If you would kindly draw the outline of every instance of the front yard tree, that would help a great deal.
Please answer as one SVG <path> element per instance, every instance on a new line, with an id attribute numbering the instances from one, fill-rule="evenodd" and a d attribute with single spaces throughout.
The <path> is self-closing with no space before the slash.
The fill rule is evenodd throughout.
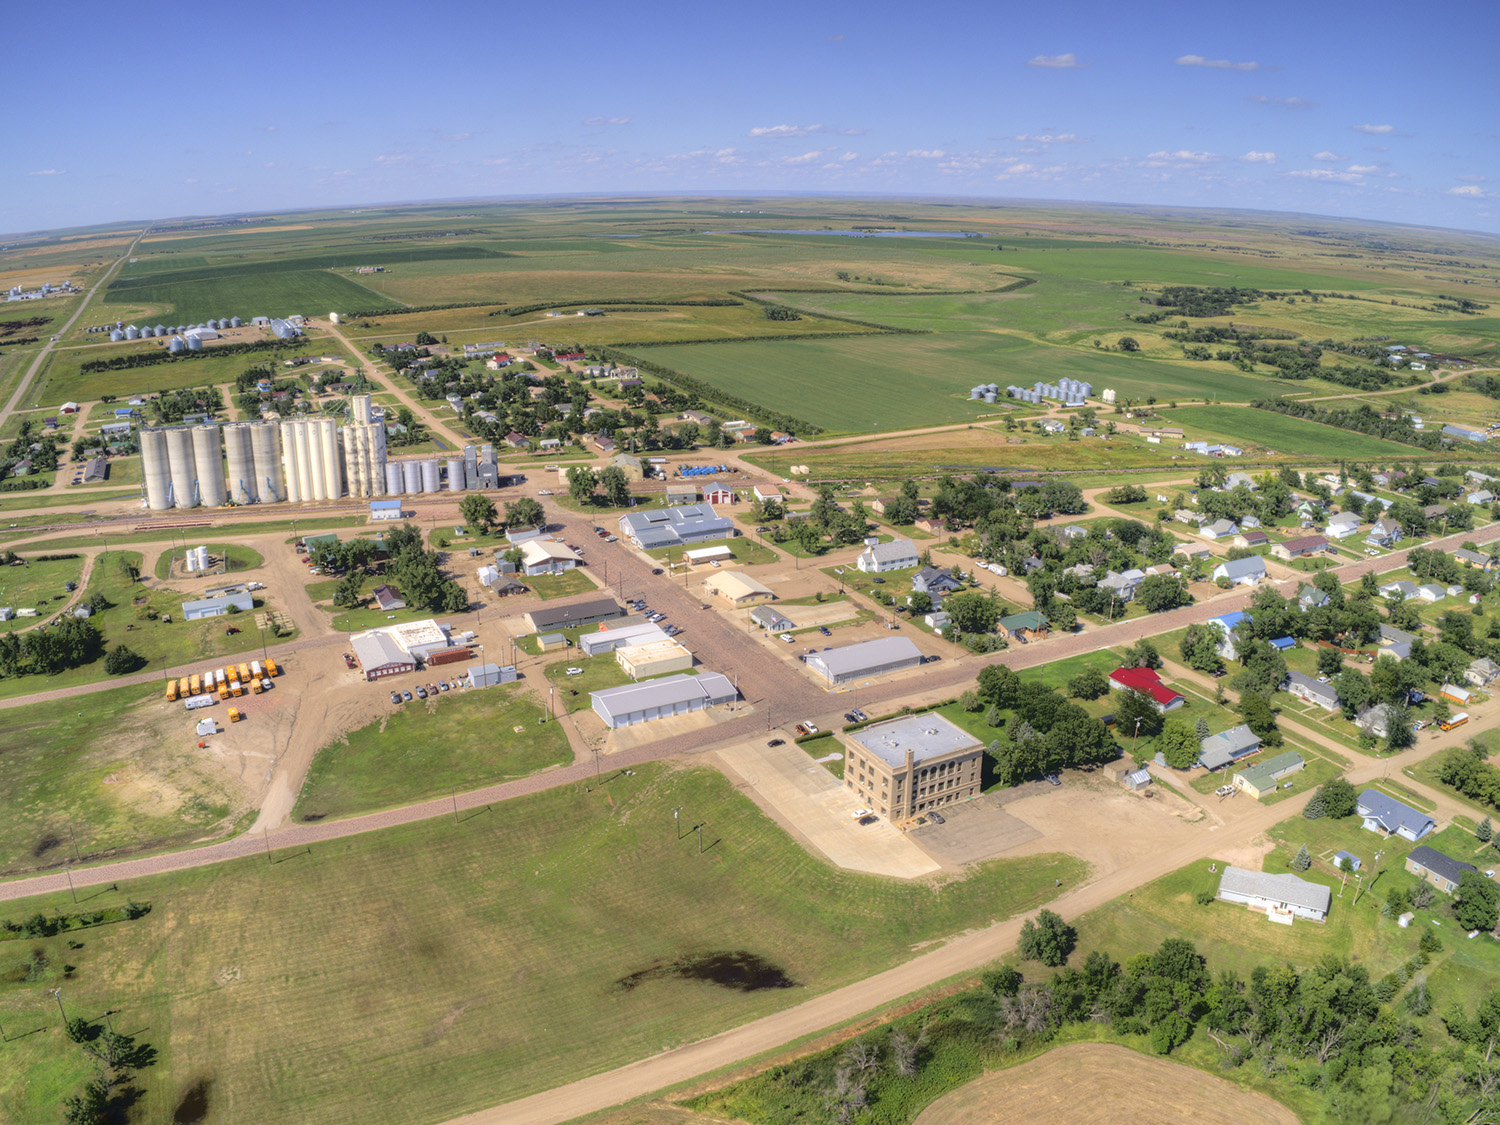
<path id="1" fill-rule="evenodd" d="M 1330 780 L 1320 787 L 1317 794 L 1322 801 L 1326 815 L 1336 819 L 1341 819 L 1352 815 L 1355 811 L 1357 803 L 1357 795 L 1353 785 L 1340 776 Z"/>
<path id="2" fill-rule="evenodd" d="M 120 644 L 109 650 L 105 657 L 104 666 L 106 673 L 113 675 L 127 674 L 137 670 L 146 664 L 146 660 L 138 654 L 124 645 Z"/>
<path id="3" fill-rule="evenodd" d="M 1277 726 L 1275 716 L 1265 696 L 1253 691 L 1247 691 L 1242 694 L 1239 708 L 1241 716 L 1247 726 L 1268 746 L 1280 745 L 1283 741 L 1281 733 Z"/>
<path id="4" fill-rule="evenodd" d="M 999 614 L 999 605 L 988 595 L 976 591 L 950 595 L 943 603 L 944 610 L 949 613 L 954 624 L 964 633 L 988 633 L 994 630 Z"/>
<path id="5" fill-rule="evenodd" d="M 362 575 L 355 573 L 350 573 L 338 581 L 334 590 L 333 602 L 336 607 L 343 608 L 357 608 L 363 604 L 362 588 L 364 580 Z"/>
<path id="6" fill-rule="evenodd" d="M 484 494 L 477 492 L 471 492 L 466 494 L 459 504 L 459 511 L 467 526 L 472 530 L 485 534 L 491 530 L 498 518 L 498 512 L 493 502 Z"/>
<path id="7" fill-rule="evenodd" d="M 1173 717 L 1166 720 L 1158 743 L 1167 765 L 1173 768 L 1185 770 L 1191 768 L 1198 759 L 1201 751 L 1201 747 L 1193 729 L 1185 720 Z"/>
<path id="8" fill-rule="evenodd" d="M 1494 930 L 1500 918 L 1500 886 L 1480 872 L 1466 870 L 1462 875 L 1452 910 L 1455 918 L 1464 930 L 1486 932 Z"/>
<path id="9" fill-rule="evenodd" d="M 988 703 L 992 703 L 1002 708 L 1008 708 L 1014 705 L 1017 698 L 1020 686 L 1019 676 L 1012 669 L 1001 664 L 993 664 L 981 669 L 976 680 L 979 696 Z"/>
<path id="10" fill-rule="evenodd" d="M 1049 967 L 1058 967 L 1064 964 L 1076 943 L 1076 931 L 1054 912 L 1043 909 L 1035 920 L 1028 919 L 1023 925 L 1019 939 L 1018 950 L 1022 957 L 1031 960 L 1036 960 Z"/>
<path id="11" fill-rule="evenodd" d="M 1107 694 L 1109 690 L 1108 680 L 1104 673 L 1097 669 L 1088 669 L 1070 678 L 1067 685 L 1068 696 L 1090 700 L 1098 699 Z"/>
<path id="12" fill-rule="evenodd" d="M 624 470 L 617 466 L 610 466 L 598 471 L 598 483 L 603 492 L 606 504 L 613 507 L 627 507 L 630 502 L 629 482 Z"/>
<path id="13" fill-rule="evenodd" d="M 1309 869 L 1312 861 L 1311 856 L 1305 843 L 1299 849 L 1291 862 L 1292 869 L 1299 871 L 1305 871 Z"/>
<path id="14" fill-rule="evenodd" d="M 576 466 L 568 470 L 567 475 L 570 497 L 580 504 L 587 505 L 593 501 L 596 482 L 596 476 L 594 470 L 587 466 Z"/>
<path id="15" fill-rule="evenodd" d="M 523 497 L 507 503 L 505 513 L 505 522 L 508 527 L 516 528 L 541 526 L 544 518 L 543 508 L 538 500 L 528 497 Z"/>
<path id="16" fill-rule="evenodd" d="M 1195 624 L 1188 627 L 1180 643 L 1180 652 L 1189 667 L 1196 671 L 1212 675 L 1223 670 L 1224 664 L 1218 652 L 1219 642 L 1219 635 L 1216 629 L 1200 624 Z"/>
<path id="17" fill-rule="evenodd" d="M 1154 575 L 1148 577 L 1141 582 L 1136 598 L 1148 612 L 1153 613 L 1168 611 L 1189 604 L 1192 600 L 1181 582 L 1173 577 L 1165 575 Z"/>
<path id="18" fill-rule="evenodd" d="M 1123 693 L 1116 709 L 1116 729 L 1125 737 L 1133 739 L 1137 737 L 1153 738 L 1163 730 L 1164 720 L 1151 697 L 1137 691 L 1131 690 Z"/>

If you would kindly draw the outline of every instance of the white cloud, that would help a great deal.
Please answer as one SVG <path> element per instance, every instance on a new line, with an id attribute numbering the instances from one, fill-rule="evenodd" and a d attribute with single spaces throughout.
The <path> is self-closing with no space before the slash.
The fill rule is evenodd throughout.
<path id="1" fill-rule="evenodd" d="M 1010 175 L 1024 174 L 1034 171 L 1034 165 L 1027 163 L 1019 163 L 1008 166 L 1005 170 L 1005 174 Z"/>
<path id="2" fill-rule="evenodd" d="M 1353 130 L 1372 135 L 1381 135 L 1388 134 L 1394 131 L 1394 126 L 1387 124 L 1371 125 L 1373 124 L 1361 124 L 1350 126 Z"/>
<path id="3" fill-rule="evenodd" d="M 850 127 L 838 130 L 839 135 L 848 136 L 861 136 L 866 134 L 866 129 L 859 127 Z"/>
<path id="4" fill-rule="evenodd" d="M 621 117 L 595 117 L 584 120 L 583 125 L 587 127 L 618 126 L 628 124 L 632 119 L 628 116 Z"/>
<path id="5" fill-rule="evenodd" d="M 1344 161 L 1345 157 L 1327 150 L 1312 154 L 1311 159 L 1323 162 L 1339 162 Z"/>
<path id="6" fill-rule="evenodd" d="M 1034 67 L 1057 69 L 1066 69 L 1077 68 L 1083 65 L 1078 62 L 1074 53 L 1070 52 L 1063 54 L 1051 56 L 1043 55 L 1036 56 L 1029 60 L 1026 65 Z"/>
<path id="7" fill-rule="evenodd" d="M 1470 184 L 1447 189 L 1446 194 L 1465 198 L 1478 199 L 1490 198 L 1490 194 L 1476 185 Z"/>
<path id="8" fill-rule="evenodd" d="M 1148 160 L 1166 162 L 1175 162 L 1181 164 L 1203 164 L 1215 162 L 1222 158 L 1213 153 L 1179 150 L 1174 152 L 1159 151 L 1148 154 Z"/>
<path id="9" fill-rule="evenodd" d="M 1372 173 L 1378 171 L 1378 166 L 1374 165 L 1364 165 L 1352 164 L 1348 166 L 1347 171 L 1353 173 L 1362 175 Z"/>
<path id="10" fill-rule="evenodd" d="M 49 169 L 44 169 L 26 173 L 29 176 L 50 176 L 63 175 L 67 174 L 65 170 Z"/>
<path id="11" fill-rule="evenodd" d="M 1349 171 L 1337 171 L 1329 169 L 1309 169 L 1305 170 L 1294 170 L 1288 173 L 1289 176 L 1322 182 L 1355 183 L 1362 181 L 1363 177 L 1362 173 Z"/>
<path id="12" fill-rule="evenodd" d="M 395 153 L 393 154 L 381 154 L 374 159 L 374 163 L 381 165 L 393 165 L 402 164 L 410 162 L 412 158 L 409 154 L 401 153 Z"/>
<path id="13" fill-rule="evenodd" d="M 846 36 L 843 34 L 833 34 L 826 36 L 826 41 L 831 42 L 840 42 L 845 40 Z"/>
<path id="14" fill-rule="evenodd" d="M 1235 62 L 1228 60 L 1212 60 L 1200 55 L 1185 55 L 1178 57 L 1175 61 L 1177 65 L 1217 69 L 1226 69 L 1246 72 L 1258 70 L 1260 65 L 1257 61 Z"/>
<path id="15" fill-rule="evenodd" d="M 1310 109 L 1315 108 L 1319 104 L 1296 96 L 1286 97 L 1272 97 L 1264 95 L 1251 95 L 1247 100 L 1258 103 L 1292 109 Z"/>
<path id="16" fill-rule="evenodd" d="M 824 127 L 820 124 L 804 126 L 782 124 L 768 127 L 755 127 L 750 130 L 748 135 L 752 137 L 787 138 L 803 137 L 821 132 Z"/>
<path id="17" fill-rule="evenodd" d="M 929 159 L 939 159 L 946 155 L 944 151 L 939 149 L 929 150 L 914 149 L 909 151 L 905 154 L 909 157 Z"/>
<path id="18" fill-rule="evenodd" d="M 783 158 L 784 163 L 794 165 L 806 164 L 823 157 L 824 153 L 820 150 L 815 150 L 796 156 Z"/>
<path id="19" fill-rule="evenodd" d="M 1271 164 L 1276 163 L 1277 157 L 1274 152 L 1263 152 L 1249 151 L 1240 158 L 1243 162 L 1254 163 Z"/>
<path id="20" fill-rule="evenodd" d="M 1017 135 L 1011 139 L 1019 143 L 1027 143 L 1043 145 L 1060 144 L 1088 143 L 1090 139 L 1071 133 L 1045 133 L 1036 135 L 1026 134 Z"/>
<path id="21" fill-rule="evenodd" d="M 858 159 L 858 153 L 851 151 L 846 151 L 839 158 L 840 161 L 845 162 L 852 161 Z"/>

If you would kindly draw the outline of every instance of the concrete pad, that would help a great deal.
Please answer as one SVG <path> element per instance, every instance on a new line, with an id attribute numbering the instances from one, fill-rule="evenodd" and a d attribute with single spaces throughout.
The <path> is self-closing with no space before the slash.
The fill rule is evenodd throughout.
<path id="1" fill-rule="evenodd" d="M 949 865 L 959 866 L 991 859 L 1041 836 L 1041 832 L 1017 817 L 1006 812 L 1001 801 L 990 795 L 981 795 L 973 800 L 945 806 L 939 810 L 946 822 L 941 825 L 927 823 L 908 830 L 908 836 L 933 856 Z"/>
<path id="2" fill-rule="evenodd" d="M 941 870 L 940 865 L 883 818 L 870 825 L 860 825 L 849 815 L 861 807 L 858 799 L 840 781 L 791 742 L 772 748 L 757 740 L 743 742 L 716 753 L 728 772 L 745 780 L 755 799 L 796 836 L 837 866 L 851 870 L 906 879 L 915 878 Z"/>
<path id="3" fill-rule="evenodd" d="M 791 621 L 798 629 L 838 623 L 855 619 L 858 614 L 858 607 L 846 600 L 808 605 L 772 605 L 776 610 Z"/>
<path id="4" fill-rule="evenodd" d="M 594 720 L 590 727 L 603 732 L 603 749 L 607 754 L 635 748 L 679 735 L 700 731 L 708 732 L 717 724 L 742 718 L 754 712 L 754 707 L 742 701 L 653 720 L 609 731 L 591 708 L 586 713 Z M 581 711 L 574 714 L 582 718 L 585 712 Z"/>

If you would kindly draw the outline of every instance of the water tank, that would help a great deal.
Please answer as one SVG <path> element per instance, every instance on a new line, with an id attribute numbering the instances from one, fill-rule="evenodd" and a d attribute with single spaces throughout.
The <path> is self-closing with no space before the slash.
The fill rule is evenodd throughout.
<path id="1" fill-rule="evenodd" d="M 237 328 L 242 326 L 242 321 L 240 317 L 236 316 L 230 318 L 230 327 Z"/>
<path id="2" fill-rule="evenodd" d="M 202 351 L 204 346 L 202 339 L 196 335 L 186 337 L 186 342 L 187 350 L 192 351 Z"/>
<path id="3" fill-rule="evenodd" d="M 322 457 L 322 474 L 326 498 L 337 499 L 343 495 L 343 480 L 336 421 L 332 418 L 318 418 L 310 424 L 316 428 L 320 436 L 319 446 Z"/>
<path id="4" fill-rule="evenodd" d="M 185 351 L 187 346 L 185 340 L 180 336 L 173 336 L 170 340 L 168 346 L 169 353 L 174 354 L 179 354 Z"/>
<path id="5" fill-rule="evenodd" d="M 432 459 L 421 462 L 423 492 L 434 493 L 441 491 L 440 478 L 440 462 L 436 459 Z"/>
<path id="6" fill-rule="evenodd" d="M 408 494 L 419 494 L 423 491 L 421 475 L 421 463 L 416 461 L 401 462 L 404 484 L 404 491 Z"/>
<path id="7" fill-rule="evenodd" d="M 192 549 L 189 553 L 196 561 L 198 571 L 205 571 L 209 569 L 210 565 L 208 549 L 206 545 L 201 545 Z"/>
<path id="8" fill-rule="evenodd" d="M 384 469 L 386 484 L 387 495 L 398 496 L 404 492 L 403 477 L 400 464 L 396 462 L 386 462 Z"/>
<path id="9" fill-rule="evenodd" d="M 184 561 L 184 568 L 187 573 L 194 573 L 199 569 L 197 556 L 194 550 L 190 549 L 186 551 Z"/>
<path id="10" fill-rule="evenodd" d="M 217 507 L 223 505 L 226 499 L 225 473 L 220 441 L 220 427 L 214 423 L 193 427 L 194 458 L 198 481 L 200 504 L 206 507 Z"/>
<path id="11" fill-rule="evenodd" d="M 238 504 L 251 504 L 259 501 L 258 475 L 256 470 L 252 439 L 252 426 L 248 423 L 236 423 L 223 427 L 224 447 L 228 467 L 227 488 L 228 498 Z"/>
<path id="12" fill-rule="evenodd" d="M 251 423 L 252 435 L 252 445 L 257 493 L 262 503 L 280 502 L 286 500 L 286 492 L 283 484 L 278 426 L 271 422 Z"/>
<path id="13" fill-rule="evenodd" d="M 142 459 L 142 471 L 145 485 L 147 505 L 151 511 L 165 510 L 171 507 L 171 475 L 167 447 L 166 432 L 159 429 L 145 429 L 139 433 Z"/>
<path id="14" fill-rule="evenodd" d="M 447 463 L 447 483 L 449 491 L 460 491 L 465 489 L 465 483 L 464 462 L 462 458 L 448 458 Z"/>
<path id="15" fill-rule="evenodd" d="M 192 434 L 187 428 L 176 427 L 166 430 L 166 440 L 172 484 L 174 506 L 179 509 L 196 507 L 198 503 Z"/>

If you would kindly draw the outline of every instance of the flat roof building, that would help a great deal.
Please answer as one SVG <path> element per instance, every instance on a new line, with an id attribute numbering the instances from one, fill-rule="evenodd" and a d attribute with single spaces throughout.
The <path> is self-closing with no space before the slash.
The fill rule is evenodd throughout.
<path id="1" fill-rule="evenodd" d="M 737 699 L 737 692 L 732 683 L 720 673 L 705 672 L 699 675 L 683 674 L 591 693 L 592 708 L 611 730 L 661 718 L 703 710 L 711 706 L 729 703 Z"/>
<path id="2" fill-rule="evenodd" d="M 887 637 L 822 651 L 806 656 L 806 663 L 830 685 L 841 684 L 861 677 L 878 675 L 920 665 L 923 657 L 915 643 L 905 637 Z"/>
<path id="3" fill-rule="evenodd" d="M 182 602 L 182 614 L 185 621 L 197 620 L 225 615 L 229 613 L 232 606 L 239 612 L 251 612 L 254 607 L 253 594 L 241 593 Z"/>
<path id="4" fill-rule="evenodd" d="M 664 636 L 660 639 L 615 648 L 615 657 L 622 670 L 633 679 L 637 680 L 666 673 L 686 671 L 692 668 L 694 662 L 692 654 L 678 642 Z"/>
<path id="5" fill-rule="evenodd" d="M 513 665 L 499 666 L 489 663 L 470 665 L 467 673 L 470 686 L 477 688 L 489 687 L 512 682 L 517 679 L 517 668 Z"/>
<path id="6" fill-rule="evenodd" d="M 734 537 L 739 533 L 732 520 L 718 515 L 707 504 L 691 504 L 625 514 L 619 518 L 618 525 L 621 534 L 641 549 L 679 545 Z"/>
<path id="7" fill-rule="evenodd" d="M 525 615 L 529 627 L 533 632 L 590 625 L 624 616 L 625 612 L 612 598 L 604 597 L 561 605 L 538 607 Z"/>
<path id="8" fill-rule="evenodd" d="M 895 719 L 840 736 L 846 748 L 844 784 L 872 809 L 896 823 L 946 804 L 975 797 L 980 792 L 983 743 L 947 719 L 932 712 Z"/>
<path id="9" fill-rule="evenodd" d="M 581 635 L 578 640 L 579 646 L 584 655 L 593 656 L 611 652 L 624 647 L 649 643 L 653 641 L 667 639 L 667 634 L 658 625 L 644 621 L 639 621 L 601 627 L 599 632 Z"/>

